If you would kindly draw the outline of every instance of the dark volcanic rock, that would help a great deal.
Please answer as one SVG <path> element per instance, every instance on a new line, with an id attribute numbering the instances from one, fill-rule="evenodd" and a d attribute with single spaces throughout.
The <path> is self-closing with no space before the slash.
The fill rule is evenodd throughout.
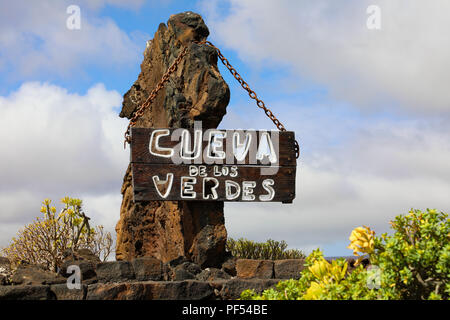
<path id="1" fill-rule="evenodd" d="M 264 260 L 242 259 L 238 259 L 236 262 L 237 277 L 247 279 L 251 278 L 266 279 L 270 279 L 274 277 L 274 262 L 271 260 Z"/>
<path id="2" fill-rule="evenodd" d="M 112 261 L 108 262 L 99 263 L 96 268 L 97 278 L 98 282 L 119 282 L 124 281 L 131 280 L 135 279 L 134 271 L 130 262 L 126 261 Z"/>
<path id="3" fill-rule="evenodd" d="M 137 282 L 126 283 L 96 284 L 88 286 L 87 300 L 203 300 L 211 298 L 214 294 L 213 290 L 208 283 L 190 280 L 185 281 L 159 281 Z"/>
<path id="4" fill-rule="evenodd" d="M 229 257 L 222 265 L 222 270 L 223 270 L 227 273 L 232 276 L 237 276 L 236 265 L 237 258 L 233 257 Z"/>
<path id="5" fill-rule="evenodd" d="M 181 264 L 187 262 L 191 262 L 184 256 L 180 256 L 176 258 L 171 260 L 167 263 L 168 266 L 172 268 L 177 266 Z"/>
<path id="6" fill-rule="evenodd" d="M 53 294 L 57 301 L 58 300 L 81 300 L 85 299 L 87 291 L 88 286 L 86 285 L 81 285 L 81 289 L 69 289 L 66 284 L 56 284 L 58 285 L 54 285 L 50 286 L 50 290 Z"/>
<path id="7" fill-rule="evenodd" d="M 204 270 L 201 273 L 197 274 L 196 279 L 202 281 L 210 281 L 224 279 L 231 279 L 231 275 L 220 269 L 214 268 L 208 268 Z"/>
<path id="8" fill-rule="evenodd" d="M 155 280 L 161 280 L 164 278 L 163 269 L 164 271 L 163 264 L 160 260 L 152 257 L 140 257 L 142 258 L 137 258 L 132 261 L 132 265 L 135 273 L 136 280 L 140 281 Z"/>
<path id="9" fill-rule="evenodd" d="M 65 252 L 64 253 L 64 261 L 91 261 L 95 263 L 100 263 L 101 261 L 98 256 L 97 256 L 88 249 L 84 248 L 74 251 L 70 250 L 70 249 Z"/>
<path id="10" fill-rule="evenodd" d="M 78 266 L 80 269 L 82 276 L 82 281 L 86 281 L 88 280 L 95 279 L 96 275 L 96 263 L 95 263 L 91 261 L 86 261 L 80 260 L 82 261 L 70 261 L 64 262 L 60 269 L 60 274 L 66 278 L 70 276 L 71 274 L 67 272 L 69 266 L 74 265 Z"/>
<path id="11" fill-rule="evenodd" d="M 197 274 L 201 273 L 201 269 L 197 264 L 189 262 L 185 262 L 176 266 L 171 270 L 170 275 L 170 279 L 176 281 L 181 281 L 186 280 L 195 279 Z"/>
<path id="12" fill-rule="evenodd" d="M 35 265 L 29 265 L 25 264 L 18 267 L 11 278 L 11 283 L 15 285 L 34 285 L 53 284 L 66 283 L 66 279 L 56 273 L 46 270 L 39 266 Z"/>
<path id="13" fill-rule="evenodd" d="M 67 271 L 69 266 L 74 265 L 79 267 L 82 275 L 82 279 L 83 283 L 88 284 L 96 281 L 96 265 L 102 261 L 88 249 L 80 249 L 80 250 L 73 252 L 71 250 L 67 250 L 64 254 L 65 258 L 59 270 L 59 274 L 67 278 L 71 275 Z"/>
<path id="14" fill-rule="evenodd" d="M 31 285 L 27 286 L 0 286 L 0 300 L 56 300 L 55 295 L 50 291 L 50 287 L 46 285 Z"/>
<path id="15" fill-rule="evenodd" d="M 136 124 L 137 127 L 173 128 L 192 128 L 195 120 L 201 120 L 204 129 L 217 127 L 225 113 L 230 95 L 229 88 L 221 76 L 217 64 L 217 53 L 208 46 L 195 44 L 192 40 L 205 40 L 209 33 L 208 29 L 200 15 L 190 12 L 171 15 L 167 25 L 161 24 L 145 51 L 140 73 L 136 81 L 124 96 L 123 105 L 120 116 L 130 118 L 135 111 L 146 99 L 181 51 L 184 44 L 188 47 L 188 52 L 164 88 L 158 94 L 156 98 Z M 227 236 L 223 212 L 223 202 L 153 201 L 134 203 L 131 170 L 128 166 L 121 190 L 123 197 L 119 222 L 116 227 L 117 237 L 116 260 L 131 260 L 137 257 L 152 256 L 165 263 L 178 257 L 183 256 L 203 267 L 219 267 L 225 252 L 225 245 Z"/>
<path id="16" fill-rule="evenodd" d="M 287 259 L 285 260 L 278 260 L 274 261 L 274 277 L 278 279 L 300 279 L 301 271 L 306 267 L 304 266 L 305 260 L 303 259 Z"/>

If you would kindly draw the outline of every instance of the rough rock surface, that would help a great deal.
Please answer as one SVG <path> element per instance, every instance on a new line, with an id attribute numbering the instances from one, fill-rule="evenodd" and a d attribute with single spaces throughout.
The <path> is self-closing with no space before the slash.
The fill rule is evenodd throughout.
<path id="1" fill-rule="evenodd" d="M 185 262 L 183 263 L 178 265 L 173 268 L 172 267 L 168 273 L 168 275 L 170 280 L 179 281 L 193 279 L 195 279 L 197 274 L 201 273 L 201 268 L 196 264 L 189 262 Z"/>
<path id="2" fill-rule="evenodd" d="M 132 261 L 133 268 L 135 273 L 136 280 L 141 281 L 153 280 L 156 281 L 164 279 L 164 267 L 163 263 L 159 260 L 155 258 L 149 257 L 140 257 L 142 258 L 137 258 Z"/>
<path id="3" fill-rule="evenodd" d="M 199 273 L 198 275 L 197 273 L 196 279 L 202 281 L 211 281 L 223 279 L 231 279 L 231 275 L 220 269 L 214 268 L 207 268 Z"/>
<path id="4" fill-rule="evenodd" d="M 0 301 L 3 300 L 56 300 L 55 294 L 50 291 L 50 286 L 46 285 L 28 285 L 24 286 L 0 286 Z"/>
<path id="5" fill-rule="evenodd" d="M 81 289 L 69 289 L 66 284 L 56 284 L 58 285 L 54 285 L 50 286 L 51 296 L 54 296 L 56 300 L 84 300 L 86 297 L 88 285 L 81 285 Z"/>
<path id="6" fill-rule="evenodd" d="M 164 264 L 156 259 L 146 257 L 136 259 L 131 262 L 120 261 L 103 263 L 99 264 L 99 272 L 98 283 L 93 284 L 88 281 L 82 281 L 81 289 L 69 289 L 66 283 L 56 284 L 47 281 L 49 274 L 39 273 L 41 278 L 34 282 L 23 282 L 17 285 L 0 285 L 0 300 L 133 300 L 182 300 L 186 299 L 199 300 L 221 300 L 238 299 L 243 290 L 252 289 L 259 293 L 275 285 L 283 278 L 297 277 L 300 270 L 305 268 L 303 259 L 276 260 L 278 261 L 237 259 L 236 263 L 238 277 L 232 277 L 222 269 L 214 268 L 208 268 L 201 270 L 199 266 L 189 261 L 183 256 Z M 184 279 L 177 279 L 176 270 L 182 270 L 189 276 Z M 242 275 L 250 277 L 258 276 L 258 278 L 244 279 Z M 157 281 L 146 279 L 153 278 L 162 279 Z M 349 263 L 353 260 L 355 259 L 348 259 Z M 235 261 L 230 258 L 229 262 Z"/>
<path id="7" fill-rule="evenodd" d="M 35 265 L 26 265 L 26 264 L 18 267 L 11 278 L 11 283 L 15 285 L 35 285 L 54 284 L 65 283 L 66 279 L 58 274 L 44 269 L 39 266 Z"/>
<path id="8" fill-rule="evenodd" d="M 236 262 L 237 277 L 242 278 L 249 279 L 254 278 L 265 279 L 269 279 L 274 278 L 274 260 L 262 260 L 242 259 L 238 259 Z"/>
<path id="9" fill-rule="evenodd" d="M 207 282 L 203 282 L 191 280 L 185 281 L 155 281 L 128 283 L 98 284 L 89 286 L 87 296 L 87 300 L 201 300 L 210 299 L 214 293 L 212 288 Z"/>
<path id="10" fill-rule="evenodd" d="M 186 12 L 171 16 L 167 24 L 160 25 L 152 40 L 148 42 L 138 79 L 124 96 L 123 106 L 120 116 L 130 118 L 135 110 L 142 104 L 159 81 L 164 73 L 182 50 L 182 45 L 188 46 L 188 52 L 175 73 L 142 117 L 137 122 L 136 127 L 179 127 L 186 128 L 193 127 L 194 121 L 201 120 L 203 128 L 216 128 L 225 114 L 230 95 L 228 86 L 221 76 L 217 67 L 217 55 L 213 49 L 193 43 L 192 40 L 204 40 L 210 34 L 201 16 L 191 12 Z M 136 257 L 149 256 L 157 258 L 165 263 L 179 256 L 184 256 L 203 267 L 215 267 L 221 264 L 225 252 L 226 232 L 223 211 L 223 202 L 156 201 L 133 203 L 133 192 L 131 182 L 131 171 L 129 167 L 125 175 L 121 192 L 123 196 L 119 221 L 116 226 L 117 236 L 116 260 L 131 260 Z"/>
<path id="11" fill-rule="evenodd" d="M 236 271 L 236 264 L 237 258 L 233 257 L 228 257 L 222 265 L 222 270 L 232 276 L 236 276 L 237 272 Z"/>
<path id="12" fill-rule="evenodd" d="M 135 279 L 135 275 L 132 264 L 127 261 L 111 261 L 107 262 L 100 263 L 96 266 L 97 280 L 100 282 L 119 282 L 124 281 L 131 280 Z"/>
<path id="13" fill-rule="evenodd" d="M 274 277 L 278 279 L 300 279 L 301 272 L 304 268 L 305 260 L 303 259 L 287 259 L 285 260 L 278 260 L 274 261 Z"/>
<path id="14" fill-rule="evenodd" d="M 101 262 L 100 259 L 89 250 L 87 249 L 80 249 L 80 250 L 73 252 L 69 250 L 65 253 L 65 257 L 63 263 L 60 267 L 59 274 L 67 278 L 72 274 L 67 273 L 67 270 L 70 265 L 77 265 L 80 269 L 82 276 L 82 280 L 85 284 L 88 279 L 90 283 L 96 281 L 96 265 Z"/>

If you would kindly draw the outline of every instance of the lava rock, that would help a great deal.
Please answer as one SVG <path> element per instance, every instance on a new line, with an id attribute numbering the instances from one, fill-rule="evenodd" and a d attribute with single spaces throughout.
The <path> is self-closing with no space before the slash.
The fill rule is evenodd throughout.
<path id="1" fill-rule="evenodd" d="M 110 262 L 105 262 L 97 264 L 96 268 L 97 278 L 98 282 L 119 282 L 124 281 L 131 280 L 135 279 L 134 271 L 130 262 L 126 261 L 108 261 Z"/>
<path id="2" fill-rule="evenodd" d="M 210 47 L 193 43 L 193 40 L 199 41 L 206 40 L 209 31 L 201 16 L 191 11 L 170 16 L 167 24 L 160 24 L 152 40 L 148 42 L 138 78 L 124 96 L 120 117 L 130 118 L 137 109 L 148 97 L 166 71 L 180 53 L 184 44 L 188 47 L 188 52 L 176 69 L 176 73 L 159 93 L 151 105 L 137 121 L 136 126 L 147 128 L 155 127 L 164 128 L 192 128 L 195 121 L 201 120 L 204 129 L 216 128 L 225 114 L 230 97 L 229 87 L 222 77 L 217 66 L 217 53 Z M 130 165 L 125 174 L 121 191 L 123 197 L 120 213 L 120 219 L 116 227 L 117 235 L 116 260 L 131 260 L 138 257 L 153 256 L 166 263 L 180 256 L 184 256 L 203 267 L 219 267 L 224 255 L 227 235 L 223 211 L 223 202 L 207 201 L 156 201 L 134 202 L 131 169 Z"/>
<path id="3" fill-rule="evenodd" d="M 27 286 L 0 286 L 0 300 L 55 300 L 56 298 L 54 294 L 50 291 L 50 287 L 46 285 L 31 285 Z"/>
<path id="4" fill-rule="evenodd" d="M 231 279 L 231 275 L 220 269 L 214 268 L 208 268 L 197 274 L 196 279 L 202 281 L 210 281 L 222 279 Z"/>
<path id="5" fill-rule="evenodd" d="M 86 296 L 88 286 L 83 284 L 81 285 L 80 289 L 69 289 L 66 284 L 56 284 L 58 285 L 54 285 L 50 286 L 50 290 L 53 294 L 57 301 L 58 300 L 84 300 Z"/>
<path id="6" fill-rule="evenodd" d="M 237 276 L 236 265 L 237 258 L 235 257 L 229 257 L 229 258 L 225 260 L 225 261 L 222 265 L 222 270 L 232 276 Z"/>
<path id="7" fill-rule="evenodd" d="M 155 258 L 151 257 L 140 257 L 142 258 L 137 258 L 132 261 L 132 265 L 135 273 L 136 280 L 140 281 L 155 280 L 162 280 L 164 277 L 164 272 L 163 263 L 159 260 Z"/>
<path id="8" fill-rule="evenodd" d="M 85 284 L 89 284 L 97 281 L 96 276 L 96 265 L 102 261 L 94 254 L 88 249 L 81 249 L 76 251 L 68 250 L 64 253 L 64 259 L 62 264 L 59 269 L 59 274 L 67 278 L 73 274 L 67 272 L 69 266 L 74 265 L 79 266 L 81 273 L 81 281 Z"/>
<path id="9" fill-rule="evenodd" d="M 247 279 L 251 278 L 266 279 L 270 279 L 274 277 L 274 262 L 271 260 L 264 260 L 242 259 L 238 259 L 236 262 L 237 277 Z"/>
<path id="10" fill-rule="evenodd" d="M 301 275 L 301 271 L 306 267 L 304 265 L 306 260 L 302 259 L 287 259 L 285 260 L 278 260 L 274 261 L 274 278 L 281 279 L 299 279 Z"/>
<path id="11" fill-rule="evenodd" d="M 171 274 L 171 280 L 176 281 L 181 281 L 186 280 L 195 279 L 197 274 L 201 273 L 201 268 L 197 264 L 190 262 L 183 262 L 172 269 Z"/>
<path id="12" fill-rule="evenodd" d="M 40 266 L 34 265 L 22 264 L 16 270 L 11 278 L 11 283 L 15 285 L 43 285 L 47 284 L 49 285 L 53 284 L 66 283 L 66 279 L 60 275 L 51 271 L 46 270 Z"/>
<path id="13" fill-rule="evenodd" d="M 207 282 L 203 282 L 191 280 L 185 281 L 151 281 L 141 282 L 119 283 L 110 283 L 106 284 L 100 283 L 88 286 L 87 300 L 204 300 L 209 299 L 214 296 L 214 292 L 212 288 Z"/>

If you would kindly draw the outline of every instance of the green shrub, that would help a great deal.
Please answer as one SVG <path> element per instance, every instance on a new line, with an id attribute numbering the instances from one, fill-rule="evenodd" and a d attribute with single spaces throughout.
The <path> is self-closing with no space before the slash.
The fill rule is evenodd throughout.
<path id="1" fill-rule="evenodd" d="M 51 200 L 45 199 L 40 210 L 44 218 L 39 217 L 32 223 L 27 225 L 18 232 L 17 236 L 13 238 L 9 246 L 1 251 L 10 260 L 13 267 L 15 268 L 23 261 L 33 264 L 37 264 L 41 265 L 49 270 L 56 271 L 58 267 L 62 264 L 66 250 L 76 250 L 84 248 L 89 249 L 103 261 L 107 259 L 112 250 L 113 240 L 111 234 L 105 231 L 102 225 L 91 228 L 89 221 L 91 219 L 86 216 L 82 209 L 82 200 L 66 197 L 60 200 L 64 206 L 58 214 L 56 207 L 51 206 Z"/>
<path id="2" fill-rule="evenodd" d="M 260 259 L 269 260 L 292 259 L 300 259 L 305 257 L 302 251 L 294 249 L 286 250 L 288 246 L 285 241 L 276 241 L 270 239 L 263 243 L 256 242 L 242 238 L 235 240 L 231 238 L 228 238 L 226 246 L 227 250 L 235 257 L 245 259 Z"/>
<path id="3" fill-rule="evenodd" d="M 427 211 L 411 210 L 408 215 L 398 215 L 391 224 L 394 231 L 392 235 L 384 234 L 380 237 L 376 237 L 373 231 L 366 227 L 359 227 L 351 232 L 349 248 L 354 250 L 354 254 L 358 256 L 362 254 L 369 255 L 371 265 L 365 269 L 360 263 L 358 258 L 356 267 L 351 273 L 347 272 L 347 262 L 343 259 L 338 259 L 330 263 L 324 260 L 322 252 L 318 249 L 312 252 L 306 259 L 306 267 L 302 272 L 300 280 L 293 280 L 281 281 L 273 288 L 266 290 L 260 295 L 251 290 L 242 291 L 241 299 L 251 300 L 342 299 L 448 299 L 450 294 L 450 223 L 447 214 L 427 209 Z"/>

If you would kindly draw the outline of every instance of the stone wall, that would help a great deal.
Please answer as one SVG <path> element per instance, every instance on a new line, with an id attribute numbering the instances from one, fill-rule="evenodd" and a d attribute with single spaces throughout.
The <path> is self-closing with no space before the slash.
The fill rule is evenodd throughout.
<path id="1" fill-rule="evenodd" d="M 58 274 L 43 270 L 38 266 L 22 265 L 7 282 L 0 286 L 0 300 L 123 300 L 150 300 L 154 299 L 175 300 L 191 299 L 196 300 L 220 300 L 237 299 L 242 291 L 246 289 L 253 289 L 260 292 L 276 284 L 280 279 L 295 278 L 303 268 L 303 260 L 290 260 L 274 261 L 228 258 L 220 268 L 208 268 L 202 269 L 199 265 L 189 261 L 183 256 L 166 263 L 151 257 L 141 257 L 128 261 L 118 261 L 97 263 L 81 258 L 66 261 L 64 266 L 75 265 L 80 266 L 82 277 L 82 285 L 80 289 L 68 289 L 66 277 L 71 276 L 61 270 Z"/>
<path id="2" fill-rule="evenodd" d="M 225 300 L 238 299 L 243 290 L 252 289 L 259 293 L 273 286 L 280 281 L 286 279 L 299 279 L 301 271 L 305 268 L 303 259 L 271 260 L 259 260 L 228 258 L 219 268 L 203 268 L 182 256 L 165 263 L 158 259 L 150 257 L 141 257 L 128 261 L 97 262 L 94 258 L 79 255 L 65 260 L 64 267 L 75 265 L 80 266 L 82 277 L 82 285 L 80 289 L 67 289 L 67 279 L 70 275 L 60 270 L 59 274 L 45 271 L 38 266 L 26 265 L 21 266 L 8 280 L 0 284 L 0 300 Z M 349 257 L 349 273 L 353 269 L 354 259 Z M 3 269 L 9 268 L 3 258 Z M 368 260 L 362 263 L 367 265 Z"/>

